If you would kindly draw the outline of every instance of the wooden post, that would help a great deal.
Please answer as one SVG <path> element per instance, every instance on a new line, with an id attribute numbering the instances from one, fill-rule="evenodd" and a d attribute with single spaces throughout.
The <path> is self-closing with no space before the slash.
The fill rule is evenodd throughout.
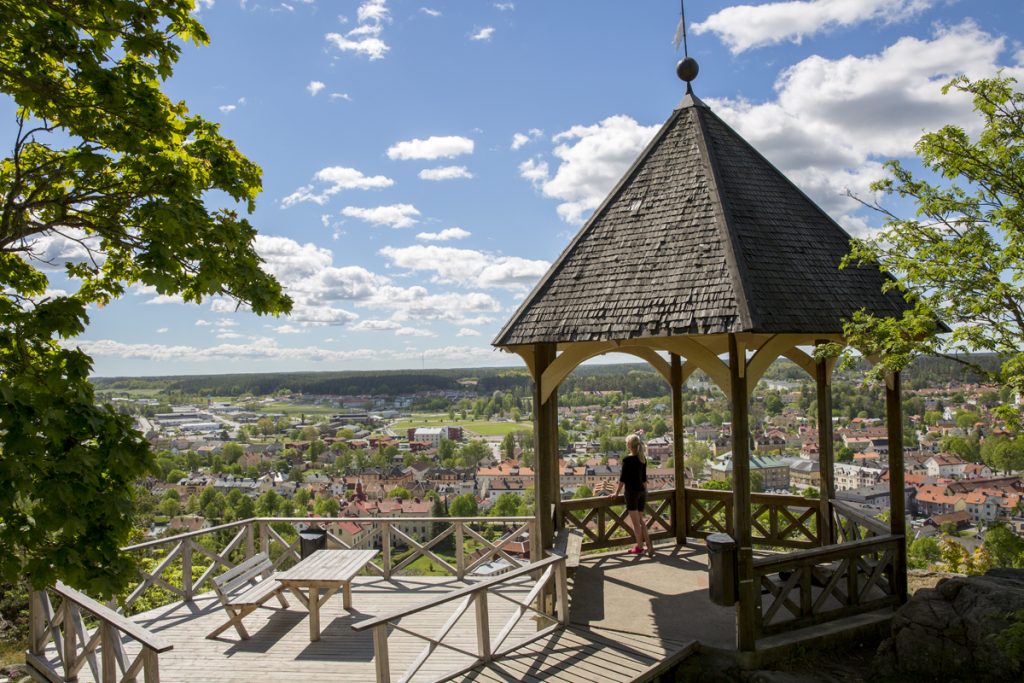
<path id="1" fill-rule="evenodd" d="M 30 627 L 29 652 L 38 656 L 45 652 L 46 635 L 50 626 L 48 613 L 45 608 L 46 594 L 42 591 L 31 591 L 30 596 Z"/>
<path id="2" fill-rule="evenodd" d="M 391 527 L 389 521 L 385 520 L 381 520 L 381 546 L 382 554 L 383 576 L 385 580 L 390 580 L 392 568 L 391 557 Z"/>
<path id="3" fill-rule="evenodd" d="M 689 511 L 686 496 L 684 432 L 683 419 L 682 390 L 682 373 L 681 360 L 679 354 L 671 353 L 671 386 L 672 408 L 673 445 L 675 488 L 674 494 L 673 519 L 677 544 L 685 545 L 687 537 Z"/>
<path id="4" fill-rule="evenodd" d="M 553 391 L 547 402 L 541 402 L 542 379 L 543 373 L 555 358 L 556 348 L 554 343 L 541 343 L 533 346 L 535 358 L 534 369 L 534 395 L 533 399 L 535 456 L 534 460 L 535 486 L 535 513 L 539 518 L 541 548 L 547 548 L 552 545 L 554 536 L 554 526 L 551 512 L 553 504 L 557 515 L 558 489 L 558 457 L 557 392 Z"/>
<path id="5" fill-rule="evenodd" d="M 374 627 L 373 632 L 374 652 L 376 676 L 377 683 L 390 683 L 390 670 L 388 654 L 387 631 L 387 623 L 382 623 Z"/>
<path id="6" fill-rule="evenodd" d="M 905 490 L 903 449 L 903 431 L 901 401 L 901 379 L 898 371 L 886 376 L 886 419 L 889 447 L 890 511 L 890 528 L 892 534 L 902 536 L 904 540 L 899 544 L 895 559 L 895 587 L 901 605 L 907 601 L 906 529 Z"/>
<path id="7" fill-rule="evenodd" d="M 144 683 L 159 683 L 158 653 L 148 647 L 143 649 L 143 655 Z"/>
<path id="8" fill-rule="evenodd" d="M 194 589 L 192 572 L 193 558 L 193 548 L 191 538 L 184 538 L 182 542 L 182 586 L 186 601 L 191 601 L 194 596 Z"/>
<path id="9" fill-rule="evenodd" d="M 835 497 L 834 455 L 832 413 L 831 378 L 827 361 L 823 360 L 816 363 L 816 379 L 818 426 L 819 464 L 821 481 L 819 514 L 821 535 L 819 539 L 820 545 L 832 544 L 836 543 L 836 531 L 830 503 Z"/>
<path id="10" fill-rule="evenodd" d="M 737 569 L 739 584 L 739 597 L 736 608 L 737 622 L 737 648 L 742 651 L 751 651 L 755 649 L 755 601 L 760 599 L 754 585 L 751 522 L 751 495 L 748 408 L 748 397 L 745 374 L 746 355 L 743 347 L 738 341 L 735 334 L 729 334 L 729 358 L 732 416 L 733 513 L 733 526 L 737 548 Z"/>
<path id="11" fill-rule="evenodd" d="M 115 683 L 118 679 L 117 675 L 116 652 L 114 641 L 117 637 L 114 626 L 107 621 L 103 621 L 99 627 L 101 631 L 101 639 L 100 643 L 101 653 L 101 678 L 103 683 Z"/>
<path id="12" fill-rule="evenodd" d="M 558 618 L 560 624 L 564 626 L 569 626 L 569 600 L 567 584 L 567 567 L 565 557 L 557 564 L 556 583 L 556 598 Z"/>
<path id="13" fill-rule="evenodd" d="M 488 605 L 487 600 L 487 589 L 482 589 L 474 594 L 476 618 L 478 647 L 479 658 L 484 662 L 489 662 L 492 656 L 490 639 Z"/>
<path id="14" fill-rule="evenodd" d="M 245 559 L 247 560 L 255 556 L 255 534 L 254 521 L 251 519 L 246 522 L 246 534 Z"/>
<path id="15" fill-rule="evenodd" d="M 464 522 L 458 520 L 455 524 L 454 534 L 455 536 L 455 553 L 457 577 L 461 582 L 465 575 L 464 537 Z"/>

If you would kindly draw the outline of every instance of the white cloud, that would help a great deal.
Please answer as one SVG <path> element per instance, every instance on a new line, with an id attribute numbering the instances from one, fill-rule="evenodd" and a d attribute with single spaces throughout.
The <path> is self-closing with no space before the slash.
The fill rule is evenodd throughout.
<path id="1" fill-rule="evenodd" d="M 403 326 L 395 321 L 387 320 L 379 320 L 367 319 L 359 322 L 349 327 L 353 331 L 365 332 L 384 331 L 393 331 L 401 328 Z"/>
<path id="2" fill-rule="evenodd" d="M 287 324 L 283 324 L 272 329 L 278 334 L 300 334 L 305 332 L 302 328 Z"/>
<path id="3" fill-rule="evenodd" d="M 198 319 L 200 320 L 196 320 L 195 325 L 198 326 L 209 326 L 212 324 L 208 321 L 203 319 Z"/>
<path id="4" fill-rule="evenodd" d="M 297 203 L 309 201 L 322 205 L 326 203 L 330 197 L 343 190 L 354 189 L 374 189 L 390 187 L 395 183 L 392 179 L 382 175 L 368 176 L 353 168 L 335 166 L 321 169 L 314 176 L 314 182 L 327 184 L 319 193 L 312 184 L 300 187 L 282 200 L 282 207 L 287 208 Z"/>
<path id="5" fill-rule="evenodd" d="M 388 157 L 393 160 L 433 160 L 441 158 L 452 158 L 466 154 L 472 154 L 474 150 L 474 140 L 460 136 L 432 136 L 426 139 L 415 139 L 396 143 L 387 150 Z"/>
<path id="6" fill-rule="evenodd" d="M 238 339 L 244 336 L 236 332 L 226 331 L 222 331 L 216 334 L 216 339 Z"/>
<path id="7" fill-rule="evenodd" d="M 512 150 L 517 150 L 532 141 L 537 139 L 543 135 L 543 131 L 536 128 L 532 128 L 526 133 L 516 132 L 513 136 L 511 147 Z"/>
<path id="8" fill-rule="evenodd" d="M 436 337 L 437 334 L 425 328 L 406 326 L 404 327 L 400 327 L 395 330 L 395 336 L 409 336 L 432 337 Z"/>
<path id="9" fill-rule="evenodd" d="M 439 17 L 442 15 L 441 11 L 434 9 L 425 7 L 421 7 L 420 12 L 432 17 Z"/>
<path id="10" fill-rule="evenodd" d="M 866 197 L 869 184 L 882 175 L 881 159 L 912 155 L 913 146 L 923 132 L 953 123 L 975 132 L 979 123 L 968 98 L 954 92 L 942 96 L 940 88 L 952 75 L 963 72 L 974 77 L 990 76 L 999 68 L 998 59 L 1004 48 L 1004 39 L 986 33 L 969 21 L 958 26 L 937 29 L 932 40 L 904 37 L 877 54 L 861 57 L 849 56 L 833 60 L 814 55 L 783 71 L 775 84 L 776 99 L 757 104 L 742 99 L 707 100 L 715 111 L 831 214 L 839 216 L 856 212 L 860 205 L 845 195 L 847 189 Z"/>
<path id="11" fill-rule="evenodd" d="M 515 9 L 515 6 L 513 2 L 494 2 L 494 7 L 500 11 L 510 11 Z"/>
<path id="12" fill-rule="evenodd" d="M 333 92 L 328 96 L 331 101 L 343 100 L 346 101 L 352 101 L 351 96 L 347 93 L 343 93 Z"/>
<path id="13" fill-rule="evenodd" d="M 312 96 L 315 96 L 322 90 L 326 87 L 324 83 L 320 81 L 314 80 L 308 84 L 306 89 L 309 91 Z"/>
<path id="14" fill-rule="evenodd" d="M 480 29 L 477 32 L 470 36 L 470 40 L 477 41 L 489 41 L 494 33 L 496 29 L 493 27 L 488 26 Z"/>
<path id="15" fill-rule="evenodd" d="M 416 235 L 417 239 L 428 241 L 444 241 L 464 239 L 470 236 L 470 232 L 458 227 L 452 227 L 436 233 L 426 232 L 421 232 Z"/>
<path id="16" fill-rule="evenodd" d="M 416 245 L 402 248 L 384 247 L 379 253 L 389 259 L 395 266 L 413 271 L 425 271 L 433 273 L 433 282 L 452 283 L 467 286 L 521 290 L 533 285 L 546 271 L 549 265 L 546 261 L 524 259 L 519 257 L 493 255 L 474 250 L 428 245 Z"/>
<path id="17" fill-rule="evenodd" d="M 246 103 L 246 97 L 241 97 L 233 104 L 228 104 L 222 105 L 218 107 L 219 111 L 226 114 L 230 113 L 234 111 L 240 106 L 244 106 Z"/>
<path id="18" fill-rule="evenodd" d="M 170 328 L 166 327 L 161 327 L 156 330 L 157 335 L 158 334 L 163 334 L 168 332 Z"/>
<path id="19" fill-rule="evenodd" d="M 67 346 L 77 347 L 94 357 L 113 357 L 163 362 L 245 362 L 262 360 L 275 361 L 299 361 L 333 363 L 350 360 L 367 360 L 389 355 L 372 349 L 361 349 L 341 351 L 314 347 L 280 347 L 273 338 L 260 338 L 245 344 L 225 344 L 204 348 L 186 345 L 128 344 L 108 339 L 96 340 L 76 340 Z"/>
<path id="20" fill-rule="evenodd" d="M 476 336 L 480 336 L 481 334 L 479 331 L 471 328 L 461 328 L 456 336 L 459 337 Z"/>
<path id="21" fill-rule="evenodd" d="M 423 169 L 418 173 L 418 177 L 423 180 L 434 181 L 441 181 L 455 179 L 470 179 L 474 177 L 472 173 L 464 166 L 448 166 L 429 169 Z"/>
<path id="22" fill-rule="evenodd" d="M 749 49 L 788 41 L 799 44 L 803 38 L 836 28 L 852 26 L 867 21 L 880 20 L 889 23 L 901 20 L 923 11 L 934 4 L 934 0 L 789 0 L 755 5 L 738 5 L 725 8 L 711 15 L 704 22 L 693 24 L 692 31 L 697 34 L 713 32 L 736 54 Z"/>
<path id="23" fill-rule="evenodd" d="M 343 52 L 352 52 L 366 56 L 372 61 L 383 58 L 391 48 L 380 38 L 384 24 L 390 22 L 390 13 L 386 5 L 386 0 L 367 0 L 357 9 L 357 19 L 359 25 L 344 35 L 333 32 L 326 34 L 325 39 Z M 347 18 L 338 16 L 342 23 L 347 23 Z"/>
<path id="24" fill-rule="evenodd" d="M 25 244 L 26 250 L 22 253 L 25 258 L 44 270 L 62 270 L 67 263 L 91 263 L 97 265 L 104 263 L 105 255 L 100 250 L 100 239 L 78 228 L 62 228 L 48 231 Z"/>
<path id="25" fill-rule="evenodd" d="M 418 222 L 416 218 L 420 213 L 414 206 L 407 204 L 390 205 L 366 208 L 347 206 L 342 209 L 342 215 L 357 218 L 375 225 L 386 225 L 392 228 L 403 228 L 410 227 Z"/>
<path id="26" fill-rule="evenodd" d="M 332 254 L 330 250 L 319 247 L 311 243 L 301 244 L 287 237 L 263 235 L 258 234 L 255 239 L 256 252 L 264 259 L 263 269 L 278 279 L 286 286 L 313 276 L 331 266 L 332 262 Z"/>
<path id="27" fill-rule="evenodd" d="M 561 161 L 553 177 L 549 175 L 549 169 L 546 161 L 531 159 L 519 165 L 520 175 L 534 184 L 546 196 L 562 200 L 556 211 L 564 221 L 574 224 L 582 223 L 587 214 L 597 207 L 658 130 L 658 126 L 642 126 L 628 115 L 610 116 L 597 124 L 589 126 L 577 125 L 554 136 L 553 141 L 560 144 L 551 152 Z"/>
<path id="28" fill-rule="evenodd" d="M 145 305 L 170 305 L 172 304 L 181 305 L 185 303 L 183 297 L 179 295 L 158 294 L 152 298 L 145 301 Z"/>

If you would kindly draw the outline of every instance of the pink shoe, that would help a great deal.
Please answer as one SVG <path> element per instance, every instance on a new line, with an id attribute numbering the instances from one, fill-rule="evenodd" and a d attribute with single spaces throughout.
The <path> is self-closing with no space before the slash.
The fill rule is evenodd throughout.
<path id="1" fill-rule="evenodd" d="M 640 546 L 635 546 L 627 551 L 628 553 L 629 554 L 638 555 L 643 553 L 643 548 Z"/>

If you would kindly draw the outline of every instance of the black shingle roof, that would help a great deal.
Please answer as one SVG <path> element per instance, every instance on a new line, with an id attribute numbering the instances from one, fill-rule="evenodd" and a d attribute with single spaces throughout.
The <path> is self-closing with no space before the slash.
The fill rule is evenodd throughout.
<path id="1" fill-rule="evenodd" d="M 750 332 L 773 333 L 841 333 L 842 320 L 861 307 L 883 316 L 898 316 L 909 306 L 897 292 L 881 293 L 885 275 L 870 267 L 839 269 L 840 260 L 848 252 L 850 236 L 701 101 L 689 94 L 494 340 L 496 346 L 551 342 L 617 340 L 662 336 Z"/>

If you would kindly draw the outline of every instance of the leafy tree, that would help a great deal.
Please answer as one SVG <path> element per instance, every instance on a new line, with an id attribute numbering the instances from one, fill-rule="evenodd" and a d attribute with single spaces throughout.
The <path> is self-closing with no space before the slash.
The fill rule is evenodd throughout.
<path id="1" fill-rule="evenodd" d="M 856 348 L 885 356 L 881 370 L 899 370 L 906 366 L 915 353 L 995 352 L 1002 357 L 1002 364 L 994 370 L 977 365 L 972 368 L 991 381 L 1024 391 L 1024 259 L 1021 252 L 1024 229 L 1024 98 L 1012 78 L 1001 76 L 973 81 L 962 75 L 947 83 L 942 92 L 970 95 L 984 127 L 974 140 L 959 126 L 950 125 L 921 137 L 915 148 L 924 166 L 941 180 L 935 183 L 917 177 L 897 160 L 885 164 L 890 176 L 876 183 L 872 189 L 913 201 L 917 215 L 904 218 L 877 206 L 887 217 L 886 228 L 873 238 L 856 242 L 848 262 L 874 263 L 897 278 L 892 286 L 904 289 L 916 304 L 902 319 L 880 319 L 864 313 L 856 314 L 846 327 L 845 336 Z M 1009 404 L 997 409 L 1002 417 L 1018 421 L 1019 413 Z M 944 321 L 953 329 L 949 335 L 937 336 L 936 318 Z"/>
<path id="2" fill-rule="evenodd" d="M 163 516 L 168 517 L 173 517 L 179 514 L 180 510 L 180 502 L 177 500 L 169 498 L 163 498 L 158 505 L 158 509 Z"/>
<path id="3" fill-rule="evenodd" d="M 510 432 L 504 436 L 501 447 L 501 451 L 505 459 L 511 460 L 515 459 L 515 455 L 516 443 L 514 434 Z"/>
<path id="4" fill-rule="evenodd" d="M 573 495 L 573 499 L 580 499 L 593 497 L 593 492 L 589 487 L 585 485 L 580 485 L 576 490 Z"/>
<path id="5" fill-rule="evenodd" d="M 456 446 L 454 441 L 447 439 L 441 439 L 438 445 L 437 454 L 439 459 L 444 460 L 450 459 L 455 456 Z"/>
<path id="6" fill-rule="evenodd" d="M 330 497 L 318 497 L 314 504 L 314 513 L 319 516 L 324 517 L 333 517 L 337 516 L 340 509 L 340 504 L 337 499 Z"/>
<path id="7" fill-rule="evenodd" d="M 926 569 L 937 563 L 941 557 L 939 542 L 934 537 L 927 536 L 914 540 L 908 548 L 908 560 L 910 567 L 918 569 Z"/>
<path id="8" fill-rule="evenodd" d="M 295 493 L 292 499 L 297 507 L 304 509 L 308 506 L 311 496 L 309 489 L 305 488 L 299 488 Z"/>
<path id="9" fill-rule="evenodd" d="M 209 38 L 193 13 L 193 0 L 55 0 L 48 2 L 14 0 L 0 4 L 0 89 L 16 103 L 9 156 L 0 162 L 0 446 L 3 452 L 4 493 L 0 493 L 0 581 L 28 575 L 37 588 L 59 579 L 98 595 L 109 596 L 135 577 L 134 559 L 117 551 L 131 533 L 132 482 L 150 467 L 149 449 L 128 418 L 97 404 L 88 378 L 92 359 L 68 341 L 86 329 L 89 305 L 105 305 L 136 284 L 192 302 L 219 295 L 230 296 L 258 313 L 285 313 L 291 304 L 278 283 L 262 270 L 254 247 L 255 229 L 232 209 L 211 210 L 205 202 L 216 191 L 251 212 L 260 186 L 260 171 L 214 125 L 167 98 L 161 90 L 185 42 L 203 45 Z M 73 244 L 77 256 L 43 264 L 44 243 Z M 68 294 L 51 287 L 45 269 L 62 268 L 76 289 Z M 69 519 L 65 507 L 74 499 L 77 513 Z"/>
<path id="10" fill-rule="evenodd" d="M 412 498 L 410 491 L 404 487 L 399 486 L 392 489 L 387 493 L 387 497 L 389 498 L 401 500 L 408 500 Z"/>
<path id="11" fill-rule="evenodd" d="M 993 565 L 999 567 L 1024 568 L 1024 539 L 1018 536 L 1004 524 L 1000 523 L 992 526 L 984 535 L 984 548 L 992 559 Z"/>
<path id="12" fill-rule="evenodd" d="M 229 442 L 224 444 L 221 450 L 222 456 L 227 463 L 232 464 L 236 463 L 244 454 L 245 450 L 244 447 L 237 443 L 233 442 Z"/>
<path id="13" fill-rule="evenodd" d="M 460 454 L 460 459 L 465 467 L 476 467 L 481 460 L 491 455 L 491 449 L 483 440 L 472 440 L 462 447 Z"/>
<path id="14" fill-rule="evenodd" d="M 512 492 L 506 492 L 499 495 L 496 499 L 490 513 L 492 516 L 501 517 L 517 516 L 520 505 L 520 496 Z"/>
<path id="15" fill-rule="evenodd" d="M 256 502 L 256 512 L 261 516 L 276 516 L 281 505 L 281 497 L 277 492 L 272 489 L 268 489 L 267 491 L 260 495 Z"/>
<path id="16" fill-rule="evenodd" d="M 471 493 L 466 493 L 455 497 L 450 504 L 449 509 L 450 516 L 455 517 L 473 517 L 477 516 L 479 512 L 476 497 Z"/>

